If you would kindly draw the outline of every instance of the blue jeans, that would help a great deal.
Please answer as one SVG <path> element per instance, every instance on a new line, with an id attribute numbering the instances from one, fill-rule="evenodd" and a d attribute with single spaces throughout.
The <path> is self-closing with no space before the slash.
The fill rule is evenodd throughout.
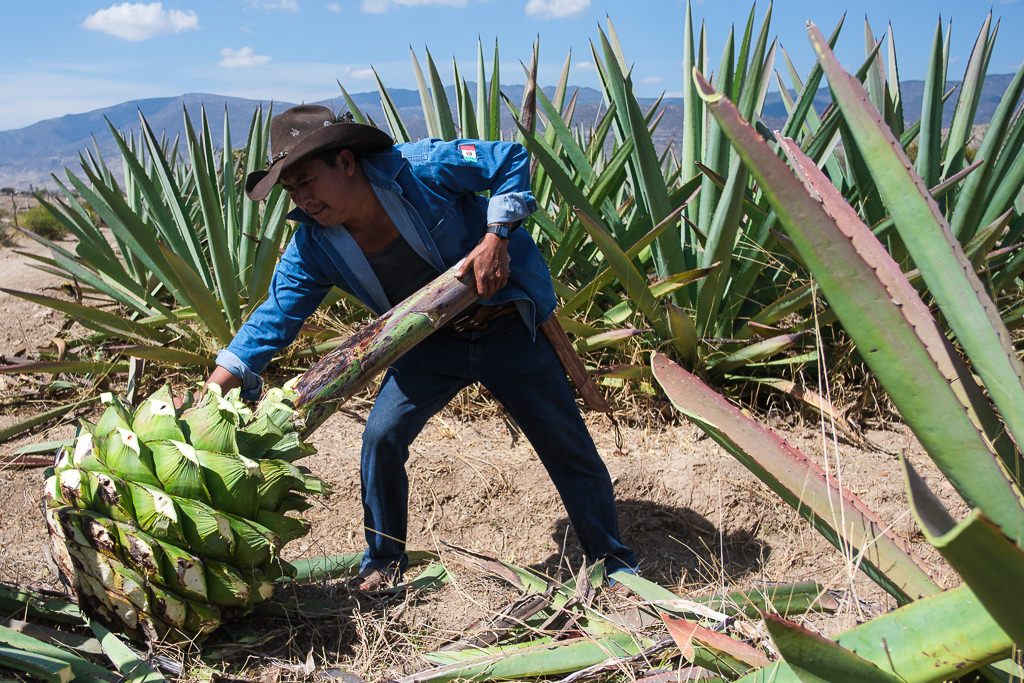
<path id="1" fill-rule="evenodd" d="M 543 333 L 538 329 L 535 342 L 518 314 L 513 313 L 494 320 L 485 330 L 459 333 L 443 329 L 428 337 L 396 361 L 387 372 L 364 431 L 361 458 L 361 484 L 367 545 L 362 567 L 406 569 L 405 545 L 408 510 L 408 479 L 405 467 L 411 444 L 431 416 L 437 413 L 464 387 L 479 381 L 507 410 L 533 446 L 558 492 L 589 564 L 604 558 L 608 572 L 638 565 L 634 553 L 621 542 L 611 480 L 578 409 L 564 369 Z"/>

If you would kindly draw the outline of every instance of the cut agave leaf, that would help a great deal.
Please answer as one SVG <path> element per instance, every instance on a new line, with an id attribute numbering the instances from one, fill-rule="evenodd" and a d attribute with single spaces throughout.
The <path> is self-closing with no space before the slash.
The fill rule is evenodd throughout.
<path id="1" fill-rule="evenodd" d="M 232 515 L 225 515 L 229 521 L 236 540 L 233 564 L 240 568 L 256 568 L 268 562 L 276 551 L 282 545 L 280 539 L 270 530 L 254 522 Z"/>
<path id="2" fill-rule="evenodd" d="M 174 407 L 174 399 L 169 385 L 165 384 L 162 388 L 143 401 L 132 417 L 132 428 L 143 442 L 147 442 L 158 440 L 168 440 L 185 441 L 184 433 L 178 421 L 178 417 Z"/>
<path id="3" fill-rule="evenodd" d="M 111 393 L 107 392 L 101 395 L 101 401 L 108 406 L 95 427 L 94 436 L 105 437 L 118 428 L 131 429 L 131 411 L 129 406 Z"/>
<path id="4" fill-rule="evenodd" d="M 213 560 L 205 560 L 206 581 L 208 590 L 208 599 L 212 604 L 223 607 L 240 606 L 250 601 L 251 589 L 245 578 L 235 569 L 229 565 Z"/>
<path id="5" fill-rule="evenodd" d="M 188 608 L 185 623 L 185 628 L 189 634 L 203 634 L 210 633 L 218 627 L 222 620 L 221 611 L 215 606 L 204 601 L 194 600 L 185 600 Z"/>
<path id="6" fill-rule="evenodd" d="M 279 538 L 283 545 L 307 534 L 310 528 L 310 522 L 306 519 L 289 516 L 261 509 L 258 513 L 256 520 L 257 523 L 267 528 Z"/>
<path id="7" fill-rule="evenodd" d="M 148 596 L 149 612 L 175 629 L 186 629 L 188 607 L 186 601 L 170 591 L 152 583 L 147 588 Z"/>
<path id="8" fill-rule="evenodd" d="M 228 562 L 233 558 L 236 543 L 230 522 L 226 515 L 199 501 L 173 496 L 171 497 L 181 514 L 179 518 L 184 535 L 192 552 L 204 558 L 210 558 Z"/>
<path id="9" fill-rule="evenodd" d="M 298 493 L 290 492 L 284 496 L 278 506 L 272 511 L 282 514 L 289 512 L 304 512 L 313 506 L 306 497 Z"/>
<path id="10" fill-rule="evenodd" d="M 205 486 L 201 468 L 195 449 L 188 443 L 171 440 L 150 442 L 149 447 L 152 451 L 152 457 L 156 473 L 166 492 L 183 498 L 198 500 L 207 503 L 211 502 L 210 496 Z"/>
<path id="11" fill-rule="evenodd" d="M 153 457 L 149 446 L 141 442 L 136 434 L 128 428 L 117 426 L 106 437 L 97 439 L 96 449 L 100 458 L 109 470 L 124 480 L 158 487 L 160 483 L 153 469 Z"/>
<path id="12" fill-rule="evenodd" d="M 136 510 L 132 493 L 130 486 L 122 480 L 112 475 L 101 473 L 90 473 L 83 470 L 83 486 L 88 486 L 92 496 L 91 509 L 101 513 L 118 522 L 127 523 L 133 523 L 136 518 Z M 62 489 L 66 496 L 68 490 Z"/>
<path id="13" fill-rule="evenodd" d="M 181 420 L 188 441 L 197 449 L 217 452 L 238 453 L 237 431 L 240 423 L 240 410 L 245 411 L 244 406 L 239 407 L 231 397 L 222 396 L 219 385 L 212 384 L 208 386 L 206 393 L 197 405 L 183 413 Z"/>
<path id="14" fill-rule="evenodd" d="M 246 456 L 232 453 L 216 453 L 211 451 L 197 450 L 195 454 L 200 465 L 204 481 L 213 506 L 217 509 L 244 517 L 248 519 L 254 517 L 259 506 L 259 490 L 263 480 L 260 465 Z"/>
<path id="15" fill-rule="evenodd" d="M 165 562 L 163 550 L 157 540 L 127 524 L 117 523 L 118 544 L 122 560 L 127 564 L 134 567 L 150 580 L 158 582 L 163 582 L 163 567 Z"/>
<path id="16" fill-rule="evenodd" d="M 90 429 L 94 426 L 82 424 L 75 440 L 74 448 L 68 460 L 59 459 L 56 469 L 66 469 L 70 467 L 76 467 L 81 469 L 99 472 L 111 472 L 98 455 L 95 444 L 95 432 Z"/>
<path id="17" fill-rule="evenodd" d="M 203 560 L 195 555 L 173 544 L 155 539 L 156 546 L 161 549 L 163 560 L 161 577 L 163 585 L 172 588 L 186 597 L 203 602 L 207 601 L 207 594 L 206 575 Z"/>
<path id="18" fill-rule="evenodd" d="M 300 469 L 296 466 L 284 460 L 264 459 L 259 464 L 264 480 L 259 490 L 259 507 L 266 510 L 276 510 L 285 496 L 292 490 L 303 487 L 305 478 Z"/>
<path id="19" fill-rule="evenodd" d="M 316 449 L 302 441 L 298 432 L 287 432 L 277 441 L 269 445 L 267 449 L 262 457 L 272 459 L 278 459 L 292 462 L 312 454 Z"/>
<path id="20" fill-rule="evenodd" d="M 180 522 L 181 515 L 172 499 L 166 494 L 158 489 L 133 482 L 126 482 L 131 494 L 131 499 L 135 509 L 137 522 L 141 529 L 156 538 L 183 547 L 186 543 Z"/>

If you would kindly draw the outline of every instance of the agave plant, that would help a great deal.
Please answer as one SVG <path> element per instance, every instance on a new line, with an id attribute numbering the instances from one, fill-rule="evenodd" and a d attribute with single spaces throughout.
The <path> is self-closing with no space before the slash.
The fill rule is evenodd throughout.
<path id="1" fill-rule="evenodd" d="M 36 236 L 51 251 L 51 258 L 42 258 L 40 267 L 73 280 L 77 294 L 75 302 L 10 290 L 6 292 L 61 311 L 96 334 L 67 343 L 68 356 L 59 367 L 42 363 L 21 371 L 75 372 L 74 357 L 79 356 L 81 372 L 97 372 L 89 349 L 114 347 L 99 358 L 111 365 L 120 354 L 175 364 L 211 367 L 215 350 L 227 344 L 248 315 L 264 298 L 280 249 L 290 234 L 284 216 L 290 204 L 287 195 L 277 187 L 262 207 L 246 199 L 240 188 L 246 174 L 262 164 L 266 154 L 269 115 L 255 110 L 243 154 L 235 155 L 227 115 L 223 126 L 223 146 L 218 154 L 204 109 L 198 131 L 185 111 L 185 154 L 154 132 L 141 112 L 138 139 L 109 128 L 122 156 L 123 187 L 100 155 L 82 152 L 80 177 L 67 168 L 65 181 L 56 178 L 63 196 L 55 202 L 40 199 L 78 241 L 73 250 Z M 101 228 L 108 227 L 112 243 Z"/>
<path id="2" fill-rule="evenodd" d="M 46 519 L 59 567 L 75 589 L 84 611 L 138 640 L 194 640 L 214 630 L 226 616 L 244 612 L 273 593 L 273 580 L 293 570 L 279 555 L 283 545 L 308 533 L 310 522 L 286 513 L 308 509 L 307 495 L 327 494 L 327 485 L 291 462 L 313 451 L 297 436 L 291 390 L 271 389 L 253 412 L 238 399 L 237 389 L 222 395 L 217 385 L 210 385 L 200 402 L 182 411 L 176 408 L 168 385 L 153 394 L 134 410 L 110 394 L 103 396 L 108 406 L 96 424 L 82 420 L 73 448 L 63 449 L 45 485 Z"/>
<path id="3" fill-rule="evenodd" d="M 676 406 L 795 507 L 837 545 L 858 553 L 860 567 L 895 597 L 902 607 L 827 640 L 776 616 L 763 615 L 782 660 L 750 669 L 738 681 L 832 680 L 939 681 L 985 667 L 985 677 L 1002 680 L 1023 675 L 1020 666 L 1007 658 L 1024 639 L 1017 585 L 1024 573 L 1021 533 L 1024 510 L 1020 475 L 1024 461 L 1018 448 L 1020 401 L 1024 399 L 1024 369 L 1009 343 L 1009 335 L 948 222 L 859 80 L 843 71 L 816 26 L 808 30 L 845 125 L 861 150 L 879 196 L 950 328 L 937 321 L 898 264 L 818 165 L 792 139 L 780 138 L 776 149 L 752 128 L 727 98 L 695 73 L 695 83 L 752 174 L 762 186 L 789 237 L 837 316 L 935 464 L 974 511 L 957 523 L 906 462 L 907 495 L 922 530 L 964 580 L 960 587 L 943 591 L 891 541 L 885 520 L 875 519 L 849 496 L 831 497 L 818 485 L 815 467 L 685 371 L 661 356 L 654 359 L 655 373 Z M 960 343 L 967 363 L 950 340 Z"/>

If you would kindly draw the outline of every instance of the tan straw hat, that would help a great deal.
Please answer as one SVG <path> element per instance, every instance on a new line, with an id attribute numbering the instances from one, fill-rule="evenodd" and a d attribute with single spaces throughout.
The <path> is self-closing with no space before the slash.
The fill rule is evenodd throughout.
<path id="1" fill-rule="evenodd" d="M 393 140 L 388 134 L 375 127 L 341 120 L 327 107 L 316 105 L 301 105 L 290 108 L 273 118 L 271 122 L 270 138 L 272 158 L 266 170 L 254 171 L 246 177 L 245 191 L 248 197 L 256 202 L 264 199 L 279 180 L 280 174 L 306 156 L 319 151 L 334 148 L 346 148 L 358 153 L 382 151 L 392 146 Z"/>

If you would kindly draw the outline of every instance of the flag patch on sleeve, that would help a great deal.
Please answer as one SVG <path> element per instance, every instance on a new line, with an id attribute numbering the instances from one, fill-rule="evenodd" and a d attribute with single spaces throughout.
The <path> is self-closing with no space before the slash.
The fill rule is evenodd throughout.
<path id="1" fill-rule="evenodd" d="M 477 156 L 476 149 L 474 144 L 460 144 L 459 149 L 465 161 L 477 161 Z"/>

